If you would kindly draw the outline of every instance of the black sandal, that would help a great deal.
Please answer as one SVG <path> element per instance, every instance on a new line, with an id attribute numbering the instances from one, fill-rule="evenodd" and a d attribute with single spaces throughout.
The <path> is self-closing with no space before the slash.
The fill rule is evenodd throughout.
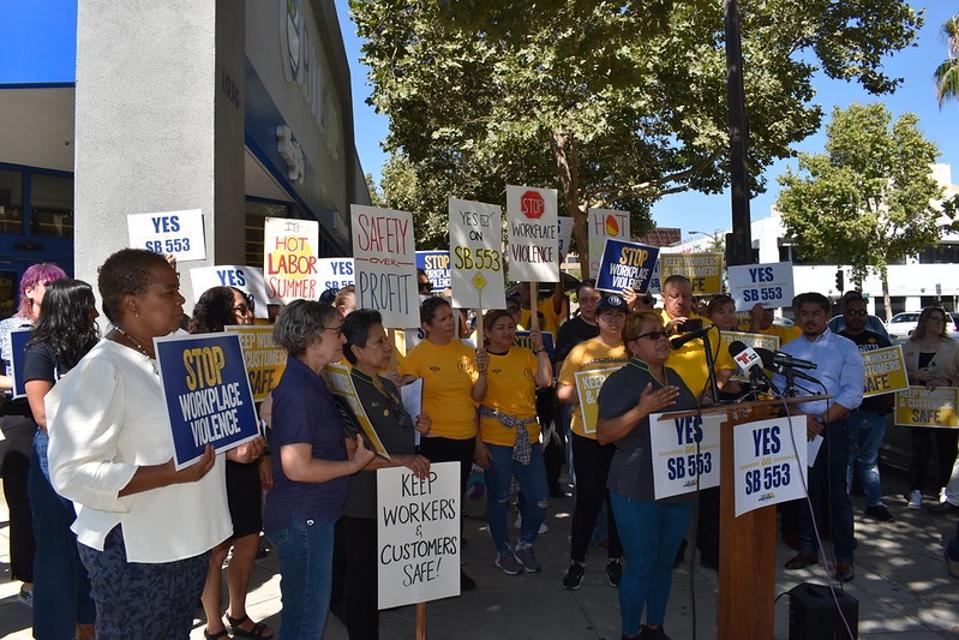
<path id="1" fill-rule="evenodd" d="M 269 635 L 263 635 L 264 631 L 267 631 L 267 626 L 261 622 L 254 623 L 252 630 L 246 630 L 239 627 L 240 624 L 250 620 L 247 614 L 241 618 L 234 618 L 227 614 L 226 617 L 229 627 L 230 634 L 235 638 L 249 638 L 257 640 L 271 640 L 273 637 L 272 633 Z"/>
<path id="2" fill-rule="evenodd" d="M 229 631 L 225 628 L 219 632 L 214 634 L 210 634 L 205 628 L 203 634 L 205 639 L 212 640 L 225 637 L 229 637 Z"/>

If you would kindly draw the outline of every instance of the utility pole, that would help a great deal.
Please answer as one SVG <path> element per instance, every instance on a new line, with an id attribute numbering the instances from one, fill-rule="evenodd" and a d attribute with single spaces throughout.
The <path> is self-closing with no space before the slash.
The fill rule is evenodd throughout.
<path id="1" fill-rule="evenodd" d="M 737 0 L 725 0 L 725 15 L 724 19 L 726 46 L 727 74 L 727 93 L 729 118 L 732 230 L 726 239 L 726 261 L 728 265 L 752 264 L 752 242 L 751 238 L 748 179 L 746 153 L 748 133 L 744 101 L 743 62 L 741 44 L 740 19 Z"/>

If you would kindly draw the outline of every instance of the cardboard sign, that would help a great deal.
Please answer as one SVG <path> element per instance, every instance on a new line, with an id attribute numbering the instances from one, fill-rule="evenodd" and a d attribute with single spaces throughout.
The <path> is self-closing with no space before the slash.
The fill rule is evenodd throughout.
<path id="1" fill-rule="evenodd" d="M 417 269 L 424 270 L 432 286 L 431 293 L 440 293 L 451 287 L 450 260 L 450 251 L 415 251 Z"/>
<path id="2" fill-rule="evenodd" d="M 317 275 L 319 282 L 319 290 L 322 292 L 332 288 L 341 289 L 347 286 L 354 284 L 354 262 L 353 258 L 347 257 L 341 257 L 337 258 L 319 258 L 317 261 Z"/>
<path id="3" fill-rule="evenodd" d="M 264 227 L 264 274 L 268 296 L 271 302 L 281 302 L 285 304 L 297 299 L 317 300 L 321 291 L 317 262 L 319 254 L 319 223 L 314 220 L 308 220 L 266 217 Z"/>
<path id="4" fill-rule="evenodd" d="M 559 282 L 559 265 L 557 195 L 556 189 L 544 189 L 507 185 L 508 244 L 509 276 L 511 280 L 535 282 Z"/>
<path id="5" fill-rule="evenodd" d="M 285 369 L 287 360 L 287 352 L 282 348 L 276 345 L 273 339 L 272 326 L 249 326 L 231 325 L 224 327 L 224 332 L 238 335 L 254 400 L 258 402 L 265 400 L 277 385 Z"/>
<path id="6" fill-rule="evenodd" d="M 808 453 L 805 416 L 779 418 L 740 424 L 734 427 L 734 470 L 736 499 L 735 512 L 737 517 L 752 510 L 804 497 L 805 493 Z"/>
<path id="7" fill-rule="evenodd" d="M 357 308 L 378 310 L 382 315 L 384 328 L 412 328 L 420 325 L 416 271 L 415 244 L 412 218 L 411 213 L 351 204 L 352 227 L 352 242 L 355 264 Z"/>
<path id="8" fill-rule="evenodd" d="M 32 328 L 24 328 L 22 329 L 16 329 L 10 332 L 10 336 L 12 355 L 12 369 L 8 374 L 12 379 L 12 398 L 16 399 L 25 397 L 25 380 L 23 375 L 23 371 L 26 345 L 32 334 Z"/>
<path id="9" fill-rule="evenodd" d="M 767 349 L 774 352 L 779 350 L 780 340 L 778 336 L 745 332 L 727 331 L 721 331 L 720 336 L 721 342 L 725 345 L 727 349 L 732 342 L 738 341 L 753 349 L 760 348 Z"/>
<path id="10" fill-rule="evenodd" d="M 673 275 L 682 275 L 688 278 L 692 286 L 693 295 L 705 295 L 722 293 L 723 255 L 718 253 L 665 254 L 660 254 L 660 277 L 662 281 Z"/>
<path id="11" fill-rule="evenodd" d="M 488 204 L 451 198 L 449 202 L 449 217 L 452 295 L 453 308 L 505 309 L 505 287 L 501 224 L 502 214 L 499 207 Z"/>
<path id="12" fill-rule="evenodd" d="M 929 389 L 924 386 L 911 386 L 895 395 L 895 424 L 902 426 L 910 426 L 954 429 L 959 427 L 959 414 L 957 414 L 957 404 L 959 404 L 959 387 L 941 387 L 934 389 Z"/>
<path id="13" fill-rule="evenodd" d="M 529 349 L 531 352 L 534 349 L 530 331 L 515 331 L 514 344 Z M 554 337 L 552 332 L 542 331 L 543 345 L 551 361 L 552 361 L 554 349 Z"/>
<path id="14" fill-rule="evenodd" d="M 331 392 L 345 400 L 352 411 L 366 438 L 373 451 L 386 459 L 390 459 L 390 456 L 373 426 L 359 398 L 350 374 L 350 368 L 344 365 L 332 363 L 326 366 L 324 370 L 324 376 Z"/>
<path id="15" fill-rule="evenodd" d="M 647 293 L 656 294 L 660 293 L 661 289 L 660 272 L 659 260 L 657 260 L 653 270 L 653 273 L 650 279 L 650 283 L 647 289 Z"/>
<path id="16" fill-rule="evenodd" d="M 258 268 L 240 265 L 217 265 L 219 266 L 200 267 L 189 269 L 195 304 L 203 293 L 212 287 L 225 286 L 234 287 L 254 297 L 254 316 L 258 318 L 268 318 L 268 307 L 269 301 L 266 293 L 262 270 Z"/>
<path id="17" fill-rule="evenodd" d="M 599 209 L 589 208 L 587 214 L 589 265 L 589 277 L 594 279 L 598 277 L 601 262 L 607 238 L 626 241 L 630 241 L 630 212 L 608 209 Z"/>
<path id="18" fill-rule="evenodd" d="M 909 388 L 908 377 L 901 345 L 860 352 L 862 356 L 865 370 L 865 387 L 864 398 L 892 393 Z"/>
<path id="19" fill-rule="evenodd" d="M 577 372 L 574 374 L 580 410 L 582 415 L 585 433 L 596 433 L 598 418 L 598 397 L 603 384 L 609 376 L 621 367 L 598 369 Z"/>
<path id="20" fill-rule="evenodd" d="M 204 260 L 206 256 L 202 209 L 180 211 L 134 214 L 127 215 L 129 247 L 149 250 L 155 253 L 172 255 L 180 262 Z"/>
<path id="21" fill-rule="evenodd" d="M 764 308 L 777 308 L 791 305 L 794 296 L 793 267 L 791 262 L 732 266 L 728 267 L 728 285 L 737 309 L 750 309 L 757 303 L 761 303 Z"/>
<path id="22" fill-rule="evenodd" d="M 649 415 L 651 455 L 655 500 L 697 491 L 697 477 L 700 490 L 720 485 L 720 425 L 727 419 L 721 414 L 696 415 L 664 420 L 661 413 Z"/>
<path id="23" fill-rule="evenodd" d="M 460 595 L 460 516 L 461 508 L 460 463 L 456 462 L 432 463 L 428 476 L 421 480 L 405 467 L 377 469 L 377 523 L 378 609 L 386 609 Z"/>
<path id="24" fill-rule="evenodd" d="M 561 262 L 564 260 L 570 249 L 573 226 L 573 218 L 566 216 L 559 216 L 558 221 L 557 230 L 558 250 Z"/>
<path id="25" fill-rule="evenodd" d="M 659 252 L 659 248 L 638 243 L 607 239 L 596 281 L 596 289 L 613 293 L 620 293 L 622 289 L 632 287 L 637 293 L 646 293 L 649 285 Z"/>
<path id="26" fill-rule="evenodd" d="M 173 442 L 175 466 L 177 470 L 190 466 L 201 457 L 207 444 L 212 444 L 217 454 L 236 447 L 259 436 L 259 423 L 243 357 L 239 336 L 225 332 L 193 335 L 176 335 L 154 338 L 154 345 Z"/>

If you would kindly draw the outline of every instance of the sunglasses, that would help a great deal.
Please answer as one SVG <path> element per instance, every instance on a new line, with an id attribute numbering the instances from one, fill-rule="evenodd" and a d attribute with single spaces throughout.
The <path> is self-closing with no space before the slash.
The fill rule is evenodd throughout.
<path id="1" fill-rule="evenodd" d="M 639 335 L 635 337 L 636 340 L 646 338 L 644 339 L 656 340 L 668 338 L 669 334 L 664 330 L 655 330 L 653 331 L 647 332 Z"/>
<path id="2" fill-rule="evenodd" d="M 851 316 L 866 316 L 867 314 L 867 310 L 863 309 L 860 309 L 856 310 L 847 310 L 846 313 Z"/>
<path id="3" fill-rule="evenodd" d="M 428 293 L 432 291 L 432 282 L 423 282 L 418 284 L 418 289 L 420 292 L 424 292 Z"/>

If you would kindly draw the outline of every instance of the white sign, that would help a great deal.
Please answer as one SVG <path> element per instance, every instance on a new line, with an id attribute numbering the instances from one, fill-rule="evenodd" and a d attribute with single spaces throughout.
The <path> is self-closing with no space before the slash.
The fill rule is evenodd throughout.
<path id="1" fill-rule="evenodd" d="M 218 265 L 220 266 L 199 267 L 190 269 L 190 275 L 192 287 L 194 294 L 194 304 L 198 301 L 200 296 L 207 290 L 214 287 L 224 286 L 233 287 L 253 296 L 254 302 L 254 315 L 258 318 L 268 318 L 268 300 L 265 288 L 262 269 L 240 265 Z"/>
<path id="2" fill-rule="evenodd" d="M 145 249 L 155 253 L 172 255 L 180 262 L 203 260 L 206 258 L 202 209 L 136 214 L 129 214 L 127 218 L 128 224 L 129 246 L 133 248 Z"/>
<path id="3" fill-rule="evenodd" d="M 351 204 L 352 244 L 355 263 L 355 276 L 357 308 L 377 310 L 383 315 L 383 326 L 389 328 L 411 328 L 420 326 L 414 235 L 412 216 L 407 212 Z"/>
<path id="4" fill-rule="evenodd" d="M 460 595 L 460 462 L 432 463 L 427 478 L 419 479 L 406 467 L 377 469 L 377 523 L 378 609 L 386 609 Z"/>
<path id="5" fill-rule="evenodd" d="M 804 487 L 808 482 L 806 474 L 808 450 L 806 438 L 806 425 L 805 416 L 788 418 L 779 418 L 740 424 L 734 427 L 734 472 L 736 497 L 735 510 L 736 517 L 753 510 L 800 498 L 805 495 Z"/>
<path id="6" fill-rule="evenodd" d="M 587 224 L 588 228 L 589 260 L 589 278 L 598 278 L 599 269 L 607 237 L 626 241 L 630 241 L 630 215 L 628 211 L 624 211 L 608 209 L 598 209 L 590 208 L 588 212 Z"/>
<path id="7" fill-rule="evenodd" d="M 452 307 L 457 308 L 490 309 L 505 309 L 505 286 L 501 228 L 502 214 L 498 206 L 483 203 L 449 198 L 450 261 L 452 292 Z"/>
<path id="8" fill-rule="evenodd" d="M 556 190 L 507 185 L 508 246 L 509 276 L 512 281 L 559 282 L 559 269 L 557 195 Z"/>
<path id="9" fill-rule="evenodd" d="M 264 273 L 267 295 L 271 301 L 287 303 L 297 299 L 317 300 L 322 290 L 319 286 L 319 277 L 317 271 L 317 264 L 319 253 L 319 225 L 318 221 L 266 217 L 264 227 Z"/>
<path id="10" fill-rule="evenodd" d="M 347 286 L 354 284 L 354 262 L 353 258 L 347 257 L 339 258 L 321 258 L 317 260 L 317 275 L 319 279 L 319 287 L 321 292 L 332 288 L 341 289 Z"/>
<path id="11" fill-rule="evenodd" d="M 662 414 L 654 414 L 649 417 L 652 468 L 656 500 L 697 491 L 697 476 L 700 490 L 718 486 L 720 481 L 720 426 L 726 419 L 724 414 L 697 415 L 661 420 Z"/>
<path id="12" fill-rule="evenodd" d="M 793 266 L 791 262 L 731 266 L 727 267 L 730 294 L 734 299 L 737 309 L 751 309 L 757 302 L 766 308 L 777 308 L 791 305 L 794 296 L 793 273 Z"/>
<path id="13" fill-rule="evenodd" d="M 568 216 L 558 216 L 558 250 L 561 261 L 569 253 L 573 227 L 573 219 Z"/>

